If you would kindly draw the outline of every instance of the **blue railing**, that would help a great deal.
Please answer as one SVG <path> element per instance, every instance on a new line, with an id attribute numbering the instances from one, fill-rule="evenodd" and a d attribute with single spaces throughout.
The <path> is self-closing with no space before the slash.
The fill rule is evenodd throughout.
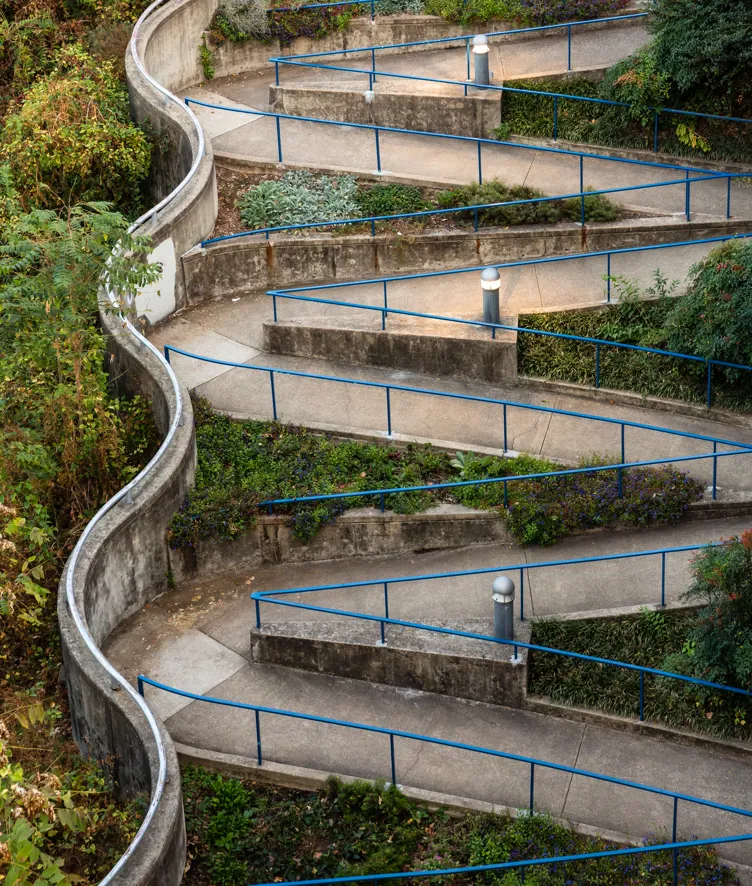
<path id="1" fill-rule="evenodd" d="M 616 473 L 618 496 L 623 497 L 623 471 L 639 467 L 652 467 L 707 460 L 712 460 L 712 499 L 717 499 L 717 479 L 718 459 L 752 453 L 752 444 L 744 443 L 620 419 L 598 416 L 545 406 L 480 396 L 312 373 L 230 361 L 200 355 L 166 344 L 163 350 L 169 364 L 171 353 L 205 362 L 255 372 L 269 373 L 272 420 L 278 421 L 278 408 L 275 377 L 284 376 L 383 390 L 385 394 L 387 438 L 393 435 L 391 400 L 393 393 L 407 393 L 497 406 L 502 408 L 503 451 L 508 453 L 508 412 L 510 408 L 563 416 L 614 425 L 620 430 L 620 461 L 614 464 L 590 466 L 557 471 L 420 485 L 273 499 L 260 502 L 258 507 L 265 507 L 271 515 L 275 506 L 328 501 L 342 501 L 355 498 L 379 498 L 381 511 L 385 510 L 386 495 L 426 491 L 433 492 L 473 486 L 488 486 L 502 484 L 504 506 L 508 507 L 508 484 L 516 482 L 612 471 Z M 626 462 L 626 431 L 627 427 L 712 443 L 713 451 L 708 453 L 632 462 Z M 730 451 L 718 452 L 718 445 L 733 447 Z"/>
<path id="2" fill-rule="evenodd" d="M 691 221 L 691 185 L 702 182 L 721 180 L 726 182 L 726 217 L 731 218 L 731 179 L 747 177 L 744 173 L 712 172 L 693 167 L 620 157 L 608 157 L 588 152 L 502 141 L 491 139 L 367 124 L 345 122 L 320 118 L 223 106 L 186 97 L 184 103 L 227 112 L 274 119 L 276 124 L 277 156 L 278 162 L 283 163 L 282 120 L 341 127 L 374 132 L 377 173 L 382 173 L 380 133 L 418 136 L 474 144 L 476 148 L 478 181 L 483 183 L 483 146 L 547 153 L 579 158 L 579 190 L 568 194 L 503 202 L 389 215 L 319 221 L 305 224 L 295 224 L 257 229 L 207 239 L 201 242 L 202 247 L 229 240 L 263 234 L 268 239 L 270 233 L 362 223 L 370 223 L 372 236 L 376 234 L 376 222 L 446 215 L 472 211 L 474 215 L 474 229 L 478 229 L 480 212 L 484 209 L 579 199 L 581 224 L 585 225 L 587 197 L 680 186 L 684 191 L 684 213 L 687 221 Z M 615 188 L 585 191 L 585 159 L 591 159 L 648 168 L 680 171 L 684 176 L 668 182 L 658 182 Z"/>
<path id="3" fill-rule="evenodd" d="M 713 405 L 713 368 L 718 367 L 752 373 L 752 367 L 720 360 L 603 339 L 462 318 L 390 307 L 388 300 L 388 283 L 419 279 L 427 279 L 482 270 L 486 267 L 494 267 L 500 270 L 537 265 L 606 257 L 607 303 L 611 301 L 611 264 L 612 256 L 715 243 L 723 243 L 735 239 L 749 238 L 752 234 L 745 234 L 671 243 L 515 261 L 488 266 L 481 266 L 400 276 L 384 277 L 267 291 L 266 295 L 272 298 L 274 323 L 279 322 L 277 299 L 283 299 L 374 312 L 380 314 L 382 331 L 386 329 L 386 320 L 389 315 L 406 316 L 427 320 L 447 322 L 490 330 L 491 337 L 495 339 L 496 331 L 528 334 L 594 345 L 595 351 L 595 389 L 601 388 L 601 352 L 604 347 L 656 355 L 662 357 L 680 359 L 706 367 L 705 399 L 708 409 Z M 303 295 L 301 293 L 374 285 L 383 285 L 383 300 L 381 305 L 365 305 L 361 303 Z"/>
<path id="4" fill-rule="evenodd" d="M 388 776 L 391 784 L 398 785 L 397 749 L 403 743 L 410 742 L 467 752 L 524 766 L 528 769 L 528 809 L 531 814 L 535 812 L 535 783 L 536 769 L 560 772 L 617 787 L 628 788 L 657 797 L 664 797 L 671 801 L 671 840 L 654 845 L 605 850 L 598 852 L 438 870 L 403 871 L 384 874 L 352 875 L 336 878 L 294 881 L 299 886 L 318 886 L 325 883 L 370 882 L 403 879 L 440 877 L 454 874 L 513 869 L 524 869 L 542 864 L 549 864 L 668 851 L 673 853 L 673 884 L 679 886 L 678 855 L 680 850 L 695 847 L 731 844 L 752 839 L 752 833 L 682 841 L 678 839 L 679 827 L 678 815 L 680 803 L 724 813 L 738 814 L 745 818 L 752 817 L 751 811 L 686 794 L 523 755 L 406 731 L 224 699 L 188 692 L 141 675 L 138 679 L 138 690 L 142 696 L 147 686 L 193 701 L 245 711 L 253 711 L 255 720 L 255 755 L 258 767 L 263 766 L 261 714 L 314 723 L 383 736 L 388 739 L 389 761 Z"/>
<path id="5" fill-rule="evenodd" d="M 256 628 L 262 629 L 260 603 L 264 603 L 312 612 L 379 624 L 381 644 L 386 643 L 386 625 L 512 647 L 514 660 L 518 658 L 518 649 L 555 655 L 579 661 L 588 662 L 639 673 L 639 721 L 645 721 L 645 677 L 652 676 L 675 680 L 692 685 L 747 697 L 752 694 L 749 690 L 632 663 L 543 646 L 518 640 L 507 640 L 484 634 L 389 617 L 389 586 L 394 584 L 520 571 L 520 619 L 524 621 L 524 574 L 526 569 L 541 569 L 657 556 L 661 556 L 661 606 L 665 607 L 665 574 L 666 556 L 671 553 L 693 551 L 708 547 L 705 545 L 693 545 L 626 554 L 608 555 L 530 564 L 521 564 L 425 575 L 416 575 L 332 585 L 254 592 L 249 595 L 255 604 Z M 278 599 L 283 596 L 339 590 L 348 590 L 368 587 L 384 587 L 384 616 Z"/>
<path id="6" fill-rule="evenodd" d="M 273 57 L 268 60 L 275 65 L 275 84 L 280 86 L 279 71 L 281 65 L 368 75 L 370 90 L 379 77 L 458 86 L 462 88 L 464 95 L 468 96 L 468 89 L 485 90 L 491 93 L 529 95 L 552 100 L 552 137 L 554 141 L 558 140 L 559 117 L 559 101 L 572 101 L 631 109 L 634 104 L 595 97 L 518 88 L 502 85 L 471 83 L 470 43 L 473 35 L 466 35 L 400 44 L 389 44 L 318 53 L 312 53 Z M 376 55 L 379 51 L 421 45 L 445 44 L 464 40 L 466 53 L 467 81 L 405 74 L 376 69 Z M 652 114 L 653 151 L 658 153 L 660 117 L 674 115 L 733 123 L 751 124 L 752 119 L 738 117 L 704 113 L 689 110 L 648 106 L 644 109 Z M 571 40 L 573 27 L 599 24 L 612 21 L 644 18 L 648 13 L 639 13 L 633 15 L 496 32 L 489 33 L 487 37 L 498 37 L 562 29 L 567 30 L 567 71 L 571 71 Z M 370 52 L 371 60 L 371 69 L 316 63 L 302 60 L 344 55 Z"/>
<path id="7" fill-rule="evenodd" d="M 286 296 L 299 293 L 348 288 L 379 284 L 383 284 L 383 309 L 387 314 L 393 312 L 388 306 L 388 284 L 394 282 L 402 283 L 409 280 L 430 279 L 481 271 L 491 266 L 500 270 L 530 266 L 579 261 L 596 258 L 605 258 L 606 303 L 611 302 L 612 275 L 612 258 L 616 256 L 709 244 L 721 244 L 737 239 L 746 239 L 752 236 L 752 232 L 714 237 L 632 247 L 628 247 L 527 259 L 484 265 L 469 266 L 438 271 L 428 271 L 402 275 L 364 278 L 348 281 L 272 290 L 268 290 L 266 294 L 272 298 Z"/>
<path id="8" fill-rule="evenodd" d="M 374 71 L 376 53 L 391 49 L 403 50 L 410 47 L 457 43 L 464 43 L 467 63 L 467 75 L 470 79 L 470 45 L 474 35 L 468 34 L 394 44 L 383 44 L 366 47 L 345 48 L 331 51 L 297 54 L 269 58 L 269 63 L 285 64 L 302 59 L 312 59 L 363 53 L 370 53 Z M 606 23 L 631 21 L 648 18 L 649 13 L 636 13 L 631 14 L 578 21 L 488 32 L 484 32 L 488 38 L 562 31 L 566 29 L 567 41 L 568 70 L 571 70 L 571 45 L 572 29 L 594 25 L 601 26 Z M 368 73 L 361 69 L 353 69 L 358 73 Z M 277 76 L 277 86 L 279 81 Z"/>

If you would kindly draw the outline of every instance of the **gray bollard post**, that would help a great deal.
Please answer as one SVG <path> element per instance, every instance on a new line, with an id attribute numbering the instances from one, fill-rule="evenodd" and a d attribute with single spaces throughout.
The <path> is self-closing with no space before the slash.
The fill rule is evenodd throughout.
<path id="1" fill-rule="evenodd" d="M 500 576 L 494 580 L 492 587 L 492 596 L 494 604 L 494 635 L 497 639 L 514 640 L 514 635 L 513 607 L 515 594 L 515 586 L 513 581 L 506 576 Z"/>
<path id="2" fill-rule="evenodd" d="M 489 84 L 490 80 L 489 67 L 489 52 L 488 39 L 486 35 L 478 35 L 473 38 L 474 68 L 474 81 L 476 85 L 484 86 Z"/>
<path id="3" fill-rule="evenodd" d="M 481 286 L 483 293 L 483 320 L 487 323 L 500 323 L 499 291 L 500 289 L 500 275 L 497 268 L 486 268 L 482 271 L 481 278 Z"/>

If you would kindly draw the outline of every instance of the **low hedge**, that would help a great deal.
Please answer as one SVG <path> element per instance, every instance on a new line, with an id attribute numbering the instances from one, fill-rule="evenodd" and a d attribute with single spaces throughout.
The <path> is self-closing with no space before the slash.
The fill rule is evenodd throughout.
<path id="1" fill-rule="evenodd" d="M 195 488 L 169 526 L 169 543 L 174 547 L 196 544 L 197 540 L 215 537 L 231 539 L 254 525 L 261 500 L 401 487 L 558 471 L 563 465 L 525 455 L 514 458 L 480 457 L 470 453 L 458 453 L 456 459 L 427 445 L 409 444 L 404 450 L 386 444 L 336 439 L 298 427 L 259 421 L 233 422 L 229 417 L 213 413 L 205 402 L 197 399 L 195 406 L 198 459 Z M 573 532 L 618 522 L 636 526 L 679 519 L 702 492 L 698 481 L 671 469 L 624 469 L 622 475 L 623 498 L 617 495 L 617 471 L 520 481 L 508 485 L 508 509 L 505 505 L 503 483 L 444 490 L 386 494 L 385 507 L 397 513 L 416 513 L 442 501 L 458 502 L 477 509 L 501 509 L 517 539 L 526 544 L 549 544 Z M 295 538 L 306 542 L 347 508 L 379 505 L 374 496 L 276 507 L 274 512 L 286 514 Z"/>

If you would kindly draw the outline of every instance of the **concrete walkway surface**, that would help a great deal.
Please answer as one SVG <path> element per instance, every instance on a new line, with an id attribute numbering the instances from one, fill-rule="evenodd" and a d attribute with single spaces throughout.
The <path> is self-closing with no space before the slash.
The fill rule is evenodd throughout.
<path id="1" fill-rule="evenodd" d="M 233 302 L 210 303 L 190 310 L 157 328 L 150 337 L 158 348 L 167 343 L 204 356 L 258 366 L 499 399 L 615 419 L 752 444 L 752 430 L 713 420 L 696 418 L 641 407 L 623 406 L 575 395 L 533 390 L 525 387 L 487 385 L 399 371 L 272 354 L 263 351 L 262 321 L 271 319 L 270 299 L 260 294 Z M 387 433 L 386 397 L 383 389 L 276 374 L 274 383 L 278 418 L 282 421 L 325 429 L 376 434 Z M 501 406 L 395 391 L 390 396 L 392 432 L 404 440 L 431 441 L 455 449 L 487 448 L 498 452 L 504 448 Z M 507 448 L 577 465 L 581 459 L 596 454 L 620 457 L 620 425 L 514 407 L 507 407 Z M 227 367 L 173 354 L 170 361 L 181 379 L 219 410 L 247 418 L 272 419 L 272 404 L 268 372 Z M 712 452 L 712 443 L 630 427 L 625 432 L 625 454 L 628 461 L 679 457 Z M 741 454 L 718 459 L 718 484 L 725 493 L 752 491 L 752 455 Z M 712 459 L 676 465 L 707 484 L 712 480 Z"/>
<path id="2" fill-rule="evenodd" d="M 740 749 L 702 747 L 520 710 L 255 663 L 250 660 L 251 592 L 552 560 L 711 542 L 745 530 L 748 519 L 726 518 L 643 531 L 604 532 L 567 539 L 551 550 L 500 545 L 372 559 L 261 567 L 178 587 L 143 609 L 111 636 L 106 654 L 134 682 L 138 672 L 194 693 L 415 732 L 530 756 L 744 807 L 752 793 L 752 767 Z M 253 291 L 242 299 L 193 307 L 151 331 L 152 341 L 239 363 L 504 399 L 658 426 L 752 444 L 752 430 L 719 421 L 526 387 L 490 386 L 389 370 L 275 355 L 264 350 L 263 324 L 271 320 L 271 299 Z M 660 596 L 660 557 L 525 571 L 527 615 L 543 616 L 658 603 Z M 648 832 L 671 833 L 672 801 L 538 766 L 535 775 L 535 806 L 569 820 L 638 838 Z M 528 806 L 530 766 L 399 739 L 395 743 L 397 779 L 401 784 L 521 808 Z M 391 778 L 387 737 L 264 714 L 259 721 L 264 760 L 371 778 Z M 387 425 L 384 390 L 276 375 L 275 389 L 279 420 L 344 431 L 383 435 Z M 502 410 L 496 406 L 394 391 L 391 395 L 392 431 L 402 439 L 433 440 L 459 448 L 503 449 Z M 257 738 L 253 713 L 181 698 L 148 688 L 145 696 L 178 743 L 255 759 Z M 592 454 L 619 455 L 619 425 L 508 407 L 508 447 L 573 464 Z M 502 282 L 503 308 L 509 314 L 597 302 L 603 298 L 603 264 L 594 260 L 505 271 Z M 393 585 L 389 615 L 437 624 L 489 616 L 489 575 Z M 271 418 L 271 393 L 268 372 L 218 366 L 172 355 L 172 364 L 183 381 L 220 410 L 253 418 Z M 477 173 L 476 147 L 426 138 L 388 135 L 381 140 L 383 167 L 396 174 L 449 182 L 473 181 Z M 374 170 L 373 135 L 354 130 L 285 120 L 282 135 L 285 161 L 369 171 Z M 483 152 L 484 178 L 497 175 L 511 184 L 528 184 L 555 195 L 579 188 L 579 162 L 574 157 L 494 145 Z M 479 308 L 477 273 L 390 284 L 390 306 L 476 318 Z M 273 120 L 244 118 L 233 127 L 220 113 L 198 110 L 216 150 L 276 161 L 276 136 Z M 562 70 L 562 38 L 496 46 L 499 73 L 506 78 Z M 585 32 L 573 42 L 573 67 L 604 65 L 642 45 L 647 38 L 642 27 L 616 32 Z M 629 427 L 625 433 L 626 459 L 673 458 L 712 450 L 712 444 Z M 657 265 L 670 277 L 683 278 L 704 247 L 617 258 L 611 272 L 648 281 Z M 188 94 L 259 110 L 267 107 L 270 74 L 214 80 L 209 90 L 194 89 Z M 722 835 L 752 831 L 752 822 L 681 802 L 677 829 L 680 837 Z M 585 186 L 610 187 L 668 179 L 677 173 L 588 158 L 585 162 Z M 354 310 L 279 302 L 280 317 L 287 321 L 372 326 L 375 321 Z M 464 50 L 385 57 L 379 63 L 399 72 L 464 71 Z M 720 498 L 731 499 L 752 494 L 752 454 L 719 459 Z M 685 185 L 622 198 L 631 205 L 666 215 L 684 212 Z M 315 603 L 381 613 L 381 601 L 371 589 L 322 592 Z M 694 211 L 709 219 L 725 216 L 726 184 L 720 181 L 692 187 Z M 669 554 L 667 601 L 674 604 L 688 584 L 690 555 Z M 330 619 L 264 603 L 264 623 Z M 318 292 L 364 304 L 379 304 L 380 286 Z M 752 216 L 752 190 L 732 187 L 734 215 Z M 721 857 L 752 865 L 752 845 L 741 843 L 722 848 Z M 694 461 L 689 472 L 708 484 L 713 465 Z M 311 80 L 311 72 L 283 72 L 283 83 Z M 413 329 L 416 322 L 389 318 L 390 328 Z M 382 78 L 376 88 L 393 89 Z"/>
<path id="3" fill-rule="evenodd" d="M 569 539 L 548 552 L 490 546 L 447 552 L 380 559 L 266 567 L 185 586 L 165 595 L 112 636 L 106 654 L 132 680 L 139 672 L 182 689 L 221 698 L 405 730 L 529 756 L 745 807 L 752 785 L 752 766 L 725 749 L 708 750 L 523 711 L 250 662 L 249 633 L 253 617 L 249 591 L 522 562 L 657 547 L 727 536 L 746 527 L 742 520 L 723 520 L 643 532 L 626 532 Z M 516 807 L 528 806 L 530 767 L 399 739 L 395 742 L 397 777 L 400 784 Z M 538 767 L 535 774 L 536 806 L 564 818 L 638 838 L 649 831 L 671 830 L 672 801 Z M 386 737 L 261 714 L 262 748 L 265 760 L 364 777 L 389 779 L 389 747 Z M 649 567 L 635 560 L 619 563 L 586 565 L 527 572 L 535 615 L 655 601 L 658 572 L 651 581 Z M 256 752 L 254 714 L 179 698 L 148 687 L 145 695 L 176 741 L 194 747 L 253 758 Z M 488 611 L 490 576 L 442 580 L 439 590 L 421 582 L 394 588 L 394 616 L 443 623 Z M 679 833 L 682 837 L 722 835 L 752 831 L 748 824 L 731 816 L 680 804 Z M 360 609 L 365 592 L 329 592 L 315 596 L 318 604 Z M 687 556 L 672 555 L 670 600 L 674 599 L 685 581 Z M 724 847 L 723 858 L 751 863 L 752 846 Z M 268 604 L 263 619 L 279 620 Z"/>

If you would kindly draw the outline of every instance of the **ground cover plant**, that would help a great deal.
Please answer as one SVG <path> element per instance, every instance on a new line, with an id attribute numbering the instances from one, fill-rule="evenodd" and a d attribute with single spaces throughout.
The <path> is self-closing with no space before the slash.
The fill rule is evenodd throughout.
<path id="1" fill-rule="evenodd" d="M 197 399 L 195 406 L 198 459 L 195 488 L 169 526 L 169 541 L 173 547 L 195 544 L 198 540 L 216 537 L 229 540 L 255 524 L 260 502 L 269 499 L 393 488 L 557 471 L 565 467 L 549 460 L 523 455 L 514 458 L 484 457 L 459 452 L 454 458 L 427 445 L 410 444 L 404 450 L 387 444 L 335 439 L 298 427 L 259 421 L 233 422 L 229 417 L 212 412 L 207 403 Z M 678 520 L 701 494 L 702 484 L 671 468 L 647 469 L 635 468 L 622 471 L 622 498 L 618 493 L 618 472 L 605 470 L 591 474 L 515 481 L 509 485 L 506 505 L 502 483 L 445 490 L 397 493 L 385 495 L 385 507 L 398 513 L 415 513 L 446 500 L 481 509 L 501 509 L 517 537 L 524 543 L 548 545 L 573 532 L 620 522 L 636 526 Z M 378 505 L 374 498 L 354 497 L 335 501 L 276 507 L 274 511 L 287 515 L 295 537 L 304 542 L 348 508 Z M 593 458 L 582 464 L 604 464 L 603 459 Z"/>
<path id="2" fill-rule="evenodd" d="M 744 689 L 752 688 L 752 529 L 738 536 L 701 550 L 693 561 L 693 581 L 681 599 L 694 609 L 680 612 L 643 610 L 639 615 L 617 620 L 599 619 L 579 621 L 537 620 L 533 627 L 533 643 L 631 663 Z M 627 670 L 536 652 L 533 656 L 528 691 L 569 705 L 594 708 L 633 718 L 639 710 L 639 674 Z M 645 677 L 645 719 L 730 738 L 748 740 L 752 734 L 752 702 L 745 696 L 697 686 L 667 678 Z"/>
<path id="3" fill-rule="evenodd" d="M 603 310 L 583 310 L 519 316 L 520 327 L 621 342 L 744 365 L 752 365 L 752 288 L 749 283 L 752 266 L 752 245 L 745 240 L 732 240 L 712 250 L 689 270 L 685 295 L 673 296 L 676 286 L 657 271 L 652 286 L 644 290 L 622 277 L 611 282 L 613 303 Z M 602 346 L 600 358 L 601 386 L 622 389 L 672 399 L 704 403 L 707 395 L 707 367 L 702 363 Z M 519 371 L 525 375 L 589 384 L 595 383 L 595 345 L 522 333 L 518 337 Z M 752 410 L 752 379 L 746 371 L 731 368 L 713 367 L 713 405 L 738 410 Z"/>
<path id="4" fill-rule="evenodd" d="M 345 784 L 332 777 L 324 791 L 315 792 L 284 789 L 228 777 L 188 765 L 182 772 L 190 868 L 184 886 L 244 886 L 248 883 L 363 875 L 413 869 L 419 870 L 499 863 L 540 857 L 602 851 L 618 847 L 600 838 L 581 836 L 543 814 L 511 816 L 488 814 L 468 814 L 457 819 L 405 797 L 397 788 L 363 782 Z M 673 879 L 671 852 L 529 868 L 523 882 L 536 886 L 565 886 L 572 883 L 596 883 L 600 886 L 669 886 Z M 718 862 L 713 849 L 699 848 L 679 851 L 680 882 L 702 886 L 737 883 L 734 872 Z M 520 871 L 425 881 L 446 883 L 515 886 L 523 881 Z M 652 835 L 643 842 L 655 844 L 663 837 Z"/>
<path id="5" fill-rule="evenodd" d="M 542 192 L 526 186 L 509 186 L 496 179 L 479 184 L 459 186 L 449 190 L 438 190 L 398 184 L 362 184 L 352 175 L 318 176 L 306 171 L 293 171 L 279 178 L 262 181 L 251 187 L 235 201 L 243 224 L 250 230 L 353 218 L 361 218 L 535 199 L 545 196 Z M 581 218 L 581 200 L 574 199 L 489 208 L 476 211 L 479 226 L 497 226 L 574 221 Z M 602 195 L 585 196 L 585 216 L 587 221 L 611 221 L 622 217 L 621 209 Z M 466 226 L 474 224 L 475 210 L 409 220 L 412 225 Z M 360 231 L 359 227 L 347 225 L 329 229 L 335 232 Z M 380 228 L 396 223 L 378 222 Z"/>

